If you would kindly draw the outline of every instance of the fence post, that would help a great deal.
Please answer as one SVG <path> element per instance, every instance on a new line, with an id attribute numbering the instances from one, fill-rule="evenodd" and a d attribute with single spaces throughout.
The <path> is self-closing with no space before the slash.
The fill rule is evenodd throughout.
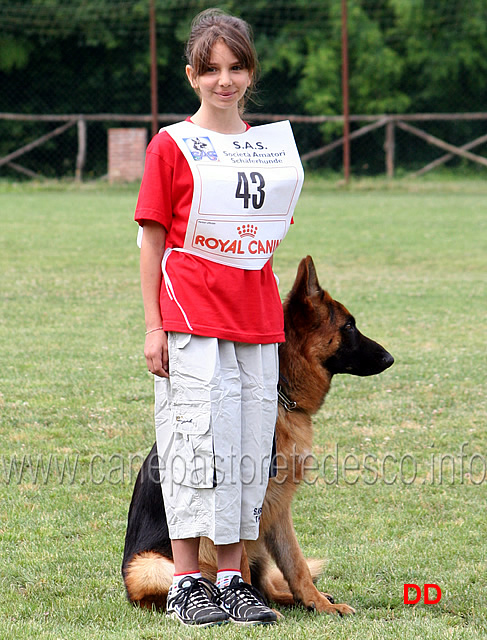
<path id="1" fill-rule="evenodd" d="M 342 0 L 342 90 L 343 111 L 344 123 L 343 148 L 344 179 L 347 185 L 350 178 L 350 125 L 349 102 L 349 71 L 348 48 L 348 25 L 347 0 Z"/>
<path id="2" fill-rule="evenodd" d="M 81 183 L 83 170 L 85 165 L 86 157 L 86 145 L 87 131 L 86 122 L 83 118 L 79 118 L 77 122 L 78 136 L 78 151 L 76 161 L 75 180 Z"/>
<path id="3" fill-rule="evenodd" d="M 155 0 L 150 0 L 150 7 L 149 11 L 150 17 L 150 47 L 151 69 L 151 105 L 152 127 L 152 138 L 158 133 L 158 79 L 157 56 L 157 32 Z"/>
<path id="4" fill-rule="evenodd" d="M 386 137 L 384 146 L 385 150 L 386 158 L 386 172 L 388 178 L 394 178 L 395 160 L 395 125 L 393 120 L 389 120 L 386 125 Z"/>

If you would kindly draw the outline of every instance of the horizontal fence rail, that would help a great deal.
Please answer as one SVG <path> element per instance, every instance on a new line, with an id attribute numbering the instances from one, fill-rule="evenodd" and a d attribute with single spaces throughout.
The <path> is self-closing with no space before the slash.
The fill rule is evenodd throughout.
<path id="1" fill-rule="evenodd" d="M 473 113 L 426 113 L 404 114 L 358 114 L 349 116 L 350 123 L 368 123 L 350 133 L 349 140 L 354 140 L 383 127 L 385 128 L 385 139 L 384 146 L 386 175 L 393 178 L 395 172 L 396 158 L 395 131 L 396 127 L 423 140 L 433 146 L 448 152 L 410 175 L 415 176 L 423 175 L 457 156 L 487 167 L 487 158 L 470 151 L 487 142 L 487 134 L 459 146 L 447 142 L 409 123 L 415 123 L 469 121 L 487 121 L 487 112 L 475 112 Z M 0 113 L 0 121 L 64 123 L 46 134 L 13 150 L 0 158 L 0 168 L 5 165 L 18 172 L 31 177 L 42 177 L 36 173 L 13 161 L 57 136 L 61 135 L 73 126 L 77 126 L 78 147 L 75 166 L 75 177 L 78 181 L 82 180 L 88 146 L 87 141 L 87 123 L 104 122 L 137 123 L 143 125 L 151 125 L 152 115 L 120 114 L 103 113 L 95 114 L 36 114 Z M 246 119 L 251 122 L 273 122 L 283 120 L 288 120 L 293 123 L 307 124 L 344 123 L 344 115 L 326 115 L 314 116 L 294 114 L 246 114 Z M 303 162 L 322 156 L 344 145 L 346 137 L 341 137 L 325 145 L 301 155 Z M 169 113 L 161 113 L 158 118 L 160 123 L 172 123 L 184 120 L 189 114 Z"/>

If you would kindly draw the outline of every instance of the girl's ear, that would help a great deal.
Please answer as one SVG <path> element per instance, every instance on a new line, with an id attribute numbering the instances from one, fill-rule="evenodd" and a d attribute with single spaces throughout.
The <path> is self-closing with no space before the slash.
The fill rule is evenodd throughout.
<path id="1" fill-rule="evenodd" d="M 188 64 L 185 69 L 187 77 L 193 89 L 198 89 L 197 77 L 192 66 Z"/>

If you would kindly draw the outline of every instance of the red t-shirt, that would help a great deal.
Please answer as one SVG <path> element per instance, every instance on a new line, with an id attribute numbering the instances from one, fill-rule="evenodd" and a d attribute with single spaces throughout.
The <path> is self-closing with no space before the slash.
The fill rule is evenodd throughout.
<path id="1" fill-rule="evenodd" d="M 223 265 L 188 254 L 173 251 L 168 258 L 166 270 L 171 281 L 176 298 L 186 314 L 192 330 L 188 326 L 176 302 L 170 299 L 163 281 L 160 294 L 160 305 L 164 330 L 215 337 L 238 342 L 262 344 L 284 341 L 284 324 L 282 306 L 276 281 L 269 261 L 261 270 L 247 270 Z M 177 248 L 183 246 L 193 196 L 193 176 L 185 157 L 171 136 L 166 132 L 161 132 L 154 137 L 148 146 L 144 172 L 135 213 L 135 220 L 142 226 L 147 219 L 158 222 L 166 228 L 166 248 Z"/>

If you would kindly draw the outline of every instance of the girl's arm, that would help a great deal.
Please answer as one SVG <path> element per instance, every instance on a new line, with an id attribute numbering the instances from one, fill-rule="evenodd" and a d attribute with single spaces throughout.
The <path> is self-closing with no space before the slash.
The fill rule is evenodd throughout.
<path id="1" fill-rule="evenodd" d="M 166 229 L 160 224 L 153 221 L 145 221 L 140 256 L 140 271 L 141 285 L 144 308 L 146 329 L 149 333 L 146 334 L 144 352 L 148 368 L 152 373 L 161 377 L 169 377 L 167 336 L 165 332 L 159 329 L 162 325 L 162 319 L 160 309 L 160 291 L 162 280 L 161 264 L 164 253 L 166 237 Z"/>

